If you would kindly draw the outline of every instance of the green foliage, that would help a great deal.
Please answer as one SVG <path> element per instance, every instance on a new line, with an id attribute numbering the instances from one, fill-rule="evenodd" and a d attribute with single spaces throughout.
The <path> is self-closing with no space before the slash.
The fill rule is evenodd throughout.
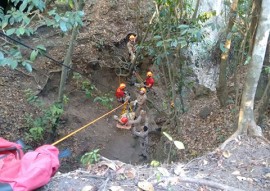
<path id="1" fill-rule="evenodd" d="M 26 98 L 29 103 L 34 104 L 34 103 L 37 104 L 38 100 L 38 96 L 34 95 L 34 93 L 31 89 L 27 89 L 24 91 L 25 95 Z"/>
<path id="2" fill-rule="evenodd" d="M 68 4 L 71 8 L 74 8 L 74 4 L 73 0 L 57 0 L 56 3 Z"/>
<path id="3" fill-rule="evenodd" d="M 168 133 L 164 132 L 163 131 L 163 135 L 171 142 L 175 145 L 177 149 L 182 150 L 180 149 L 185 149 L 184 144 L 182 142 L 174 140 L 173 139 Z"/>
<path id="4" fill-rule="evenodd" d="M 110 109 L 112 109 L 112 102 L 115 100 L 111 97 L 108 96 L 110 95 L 105 94 L 105 95 L 100 97 L 96 97 L 94 100 L 94 102 L 98 102 L 102 104 L 104 106 Z"/>
<path id="5" fill-rule="evenodd" d="M 270 67 L 268 66 L 267 67 L 266 65 L 265 70 L 269 75 L 270 73 Z"/>
<path id="6" fill-rule="evenodd" d="M 75 81 L 77 88 L 83 90 L 85 93 L 87 98 L 91 98 L 93 94 L 93 91 L 97 89 L 96 88 L 88 79 L 84 79 L 81 74 L 74 72 L 72 77 Z"/>
<path id="7" fill-rule="evenodd" d="M 182 54 L 191 46 L 195 45 L 199 42 L 204 42 L 204 38 L 206 33 L 202 28 L 204 23 L 216 14 L 214 11 L 202 13 L 196 19 L 192 19 L 193 13 L 194 13 L 193 6 L 191 1 L 158 0 L 154 0 L 158 4 L 156 12 L 159 13 L 153 20 L 149 33 L 153 35 L 151 39 L 138 46 L 139 59 L 144 57 L 140 55 L 152 56 L 155 65 L 163 67 L 162 71 L 162 75 L 168 79 L 168 89 L 167 100 L 165 100 L 164 109 L 171 109 L 166 103 L 169 103 L 172 99 L 172 95 L 175 95 L 171 87 L 177 85 L 177 95 L 182 95 L 182 91 L 184 87 L 188 88 L 191 85 L 189 77 L 193 75 L 189 65 L 185 62 L 186 54 Z M 177 107 L 174 108 L 174 111 L 183 110 L 181 103 L 175 103 Z M 174 78 L 175 80 L 168 76 L 171 74 Z"/>
<path id="8" fill-rule="evenodd" d="M 61 27 L 59 28 L 63 31 L 61 32 L 66 32 L 72 30 L 73 27 L 83 26 L 82 17 L 84 16 L 84 12 L 82 11 L 76 11 L 74 12 L 68 11 L 63 14 L 58 14 L 56 9 L 54 9 L 48 12 L 48 14 L 54 19 L 46 18 L 45 21 L 48 26 L 52 26 L 55 28 Z"/>
<path id="9" fill-rule="evenodd" d="M 151 161 L 150 165 L 153 167 L 156 167 L 160 165 L 160 162 L 155 160 Z"/>
<path id="10" fill-rule="evenodd" d="M 13 7 L 5 14 L 1 8 L 0 11 L 0 26 L 3 32 L 8 36 L 16 36 L 20 37 L 24 35 L 30 36 L 34 34 L 37 28 L 33 27 L 34 26 L 46 24 L 47 26 L 51 26 L 60 28 L 63 32 L 67 32 L 75 27 L 79 27 L 83 25 L 82 19 L 84 15 L 84 11 L 68 11 L 64 13 L 57 13 L 55 9 L 51 10 L 47 10 L 48 14 L 42 14 L 45 9 L 45 2 L 42 0 L 10 0 L 15 6 L 21 3 L 18 10 Z M 19 45 L 13 44 L 9 42 L 5 45 L 0 47 L 0 66 L 8 66 L 14 69 L 20 65 L 22 65 L 28 72 L 32 72 L 32 68 L 31 64 L 35 61 L 38 56 L 43 54 L 46 52 L 46 48 L 42 45 L 38 45 L 31 53 L 29 56 L 29 59 L 25 58 L 21 55 Z M 74 7 L 74 0 L 60 0 L 61 2 L 64 1 L 68 3 L 72 7 Z M 13 52 L 16 51 L 16 54 Z"/>
<path id="11" fill-rule="evenodd" d="M 88 165 L 97 163 L 100 159 L 99 149 L 95 149 L 94 151 L 86 153 L 81 157 L 81 163 L 86 166 Z"/>
<path id="12" fill-rule="evenodd" d="M 198 17 L 199 20 L 204 23 L 205 22 L 211 18 L 211 17 L 216 16 L 216 11 L 208 11 L 210 12 L 205 12 L 201 13 Z"/>
<path id="13" fill-rule="evenodd" d="M 55 127 L 57 126 L 59 118 L 63 113 L 64 112 L 62 104 L 58 103 L 54 103 L 46 107 L 44 103 L 36 96 L 33 93 L 30 89 L 29 89 L 25 91 L 25 95 L 28 102 L 32 104 L 34 106 L 40 109 L 40 113 L 38 116 L 34 116 L 30 114 L 27 114 L 25 118 L 26 124 L 29 130 L 29 131 L 26 135 L 26 140 L 31 141 L 38 141 L 43 140 L 44 136 L 45 133 L 52 132 Z"/>
<path id="14" fill-rule="evenodd" d="M 65 94 L 63 97 L 63 103 L 64 105 L 68 104 L 69 100 L 69 99 Z"/>

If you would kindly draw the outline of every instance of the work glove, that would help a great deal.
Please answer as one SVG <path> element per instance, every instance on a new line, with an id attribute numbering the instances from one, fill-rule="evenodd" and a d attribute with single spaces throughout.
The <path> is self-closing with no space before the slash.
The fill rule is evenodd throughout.
<path id="1" fill-rule="evenodd" d="M 112 117 L 116 120 L 118 120 L 119 119 L 117 115 L 115 115 Z"/>

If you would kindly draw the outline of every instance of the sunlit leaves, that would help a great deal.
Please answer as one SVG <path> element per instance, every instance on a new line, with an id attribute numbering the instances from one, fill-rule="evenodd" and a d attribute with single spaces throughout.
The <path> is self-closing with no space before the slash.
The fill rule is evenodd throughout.
<path id="1" fill-rule="evenodd" d="M 30 61 L 34 61 L 36 58 L 38 54 L 38 51 L 37 50 L 33 50 L 30 55 Z"/>
<path id="2" fill-rule="evenodd" d="M 61 21 L 60 24 L 60 29 L 64 32 L 66 32 L 68 29 L 66 23 L 67 22 Z"/>
<path id="3" fill-rule="evenodd" d="M 181 150 L 186 148 L 185 147 L 183 143 L 179 141 L 174 141 L 174 145 L 178 148 L 177 149 Z"/>
<path id="4" fill-rule="evenodd" d="M 157 47 L 159 47 L 163 45 L 163 41 L 158 41 L 156 44 Z"/>
<path id="5" fill-rule="evenodd" d="M 199 15 L 198 18 L 201 22 L 205 22 L 211 18 L 211 17 L 216 16 L 216 11 L 210 11 L 208 12 L 204 12 Z"/>
<path id="6" fill-rule="evenodd" d="M 169 139 L 167 140 L 173 141 L 173 139 L 168 133 L 164 132 L 162 133 Z"/>
<path id="7" fill-rule="evenodd" d="M 84 12 L 82 11 L 71 12 L 69 11 L 62 15 L 58 14 L 55 9 L 50 11 L 49 10 L 48 14 L 53 17 L 54 20 L 50 19 L 46 19 L 47 26 L 48 25 L 55 27 L 60 27 L 60 29 L 64 32 L 66 32 L 70 30 L 74 27 L 81 26 L 83 25 L 82 18 L 84 16 Z"/>
<path id="8" fill-rule="evenodd" d="M 11 35 L 17 30 L 14 28 L 12 28 L 6 31 L 6 35 L 10 36 Z"/>
<path id="9" fill-rule="evenodd" d="M 3 59 L 1 62 L 3 65 L 3 66 L 7 65 L 11 67 L 13 69 L 15 69 L 18 65 L 18 64 L 17 60 L 15 60 L 8 58 Z"/>
<path id="10" fill-rule="evenodd" d="M 180 149 L 185 149 L 185 147 L 183 143 L 179 141 L 173 140 L 172 135 L 171 137 L 168 133 L 164 132 L 163 131 L 163 136 L 164 134 L 166 138 L 171 142 L 173 142 L 173 143 L 176 147 L 177 149 L 182 150 Z"/>
<path id="11" fill-rule="evenodd" d="M 36 29 L 30 27 L 33 26 L 30 22 L 36 19 L 37 15 L 41 23 L 45 23 L 49 26 L 58 27 L 64 32 L 69 32 L 72 28 L 83 25 L 82 18 L 84 15 L 84 11 L 77 11 L 61 13 L 57 13 L 55 9 L 47 12 L 49 16 L 44 16 L 40 17 L 40 12 L 45 11 L 45 2 L 42 0 L 9 0 L 18 8 L 12 7 L 4 15 L 3 9 L 0 9 L 0 26 L 5 34 L 9 36 L 15 35 L 19 37 L 23 35 L 32 35 Z M 39 54 L 43 54 L 46 52 L 46 48 L 42 45 L 38 45 L 30 54 L 26 61 L 21 54 L 18 45 L 14 45 L 15 49 L 8 47 L 2 47 L 4 51 L 8 56 L 5 58 L 3 53 L 1 51 L 0 60 L 0 66 L 11 66 L 9 67 L 14 68 L 21 64 L 28 72 L 32 72 L 32 68 L 31 64 L 36 59 Z M 67 1 L 71 7 L 74 7 L 74 0 L 67 0 Z"/>
<path id="12" fill-rule="evenodd" d="M 269 75 L 270 73 L 270 67 L 268 66 L 267 67 L 266 65 L 265 70 Z"/>
<path id="13" fill-rule="evenodd" d="M 189 25 L 180 24 L 180 25 L 176 27 L 182 30 L 190 28 L 190 26 Z"/>
<path id="14" fill-rule="evenodd" d="M 252 56 L 248 56 L 245 62 L 244 61 L 244 65 L 246 65 L 250 63 L 251 57 Z"/>
<path id="15" fill-rule="evenodd" d="M 26 60 L 22 62 L 22 67 L 23 65 L 28 72 L 32 72 L 32 67 L 30 63 L 33 63 L 31 61 L 27 60 Z"/>
<path id="16" fill-rule="evenodd" d="M 222 52 L 226 52 L 225 44 L 224 43 L 220 43 L 220 49 Z"/>

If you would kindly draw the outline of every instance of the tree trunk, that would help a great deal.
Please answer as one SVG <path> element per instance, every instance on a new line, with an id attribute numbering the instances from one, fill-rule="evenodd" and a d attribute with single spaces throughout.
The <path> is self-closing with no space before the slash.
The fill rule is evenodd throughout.
<path id="1" fill-rule="evenodd" d="M 197 0 L 195 9 L 193 15 L 192 14 L 192 19 L 196 19 L 197 18 L 197 14 L 200 3 L 200 0 Z"/>
<path id="2" fill-rule="evenodd" d="M 270 101 L 270 75 L 268 72 L 268 80 L 267 85 L 265 89 L 261 99 L 259 103 L 257 108 L 256 113 L 258 117 L 257 118 L 257 124 L 260 126 L 263 122 L 264 116 L 265 116 L 264 114 L 266 111 L 269 105 Z M 268 41 L 267 52 L 265 56 L 265 60 L 264 65 L 269 67 L 270 61 L 270 38 L 268 38 Z"/>
<path id="3" fill-rule="evenodd" d="M 259 125 L 261 125 L 263 121 L 265 115 L 264 114 L 266 111 L 268 107 L 270 100 L 270 76 L 268 79 L 268 82 L 263 95 L 258 105 L 258 112 L 257 116 L 258 114 L 257 123 Z"/>
<path id="4" fill-rule="evenodd" d="M 229 20 L 226 31 L 226 36 L 225 49 L 222 53 L 221 56 L 221 60 L 219 76 L 219 82 L 217 90 L 217 95 L 219 99 L 220 105 L 222 107 L 224 107 L 226 104 L 227 99 L 228 95 L 227 84 L 227 80 L 226 76 L 228 55 L 230 50 L 231 44 L 231 37 L 232 39 L 231 31 L 234 24 L 234 20 L 235 20 L 237 14 L 237 10 L 238 0 L 234 0 L 231 6 L 230 14 L 229 16 Z"/>
<path id="5" fill-rule="evenodd" d="M 270 30 L 270 13 L 269 15 L 270 9 L 270 0 L 262 0 L 262 7 L 260 19 L 258 24 L 254 46 L 252 54 L 252 58 L 248 69 L 247 78 L 244 88 L 242 98 L 239 116 L 238 127 L 238 133 L 246 134 L 249 127 L 252 133 L 256 128 L 254 118 L 254 114 L 253 112 L 255 95 L 258 83 L 259 77 L 261 73 L 264 59 L 267 46 L 268 38 Z"/>
<path id="6" fill-rule="evenodd" d="M 62 103 L 63 101 L 63 97 L 65 89 L 65 87 L 68 75 L 68 71 L 72 66 L 72 56 L 74 48 L 75 42 L 78 32 L 78 27 L 74 27 L 72 30 L 72 33 L 69 45 L 64 61 L 62 68 L 61 78 L 59 88 L 58 97 L 58 101 Z M 76 10 L 82 10 L 84 5 L 84 0 L 79 0 L 79 3 L 75 2 Z"/>
<path id="7" fill-rule="evenodd" d="M 249 45 L 249 50 L 248 55 L 251 56 L 253 49 L 253 47 L 255 39 L 255 35 L 258 23 L 259 15 L 261 8 L 262 0 L 253 0 L 252 5 L 252 15 L 250 27 L 249 32 L 250 32 Z"/>
<path id="8" fill-rule="evenodd" d="M 266 50 L 268 37 L 270 30 L 270 8 L 269 3 L 270 5 L 270 0 L 262 0 L 262 8 L 260 18 L 257 29 L 255 41 L 252 56 L 251 61 L 249 65 L 247 76 L 243 91 L 238 123 L 238 128 L 236 132 L 219 147 L 223 150 L 226 144 L 241 134 L 247 134 L 249 130 L 249 135 L 262 136 L 261 130 L 256 124 L 254 118 L 254 102 L 256 90 L 258 83 L 259 78 L 262 68 Z"/>
<path id="9" fill-rule="evenodd" d="M 62 70 L 60 84 L 58 95 L 58 101 L 61 102 L 63 101 L 63 97 L 65 89 L 65 87 L 68 75 L 68 71 L 72 66 L 72 60 L 71 60 L 74 48 L 74 46 L 77 35 L 78 28 L 76 27 L 74 27 L 72 31 L 72 33 L 69 45 L 64 61 L 62 68 Z"/>

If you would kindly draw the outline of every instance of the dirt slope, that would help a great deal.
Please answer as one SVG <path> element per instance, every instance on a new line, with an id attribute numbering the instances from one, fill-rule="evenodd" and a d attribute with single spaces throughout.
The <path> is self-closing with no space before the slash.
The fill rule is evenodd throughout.
<path id="1" fill-rule="evenodd" d="M 270 189 L 270 165 L 269 167 L 270 157 L 269 152 L 270 148 L 268 144 L 260 140 L 244 137 L 242 137 L 228 144 L 224 152 L 219 151 L 214 153 L 209 153 L 201 157 L 194 159 L 186 164 L 180 163 L 169 165 L 163 165 L 160 167 L 150 167 L 149 165 L 137 166 L 128 165 L 118 161 L 104 160 L 95 165 L 90 166 L 88 169 L 80 169 L 65 174 L 57 173 L 49 184 L 43 187 L 40 191 L 47 191 L 52 190 L 59 191 L 64 189 L 77 191 L 86 190 L 102 190 L 133 191 L 138 189 L 138 185 L 145 181 L 148 183 L 147 191 L 177 190 L 189 191 L 193 190 L 204 191 L 217 191 L 221 190 L 236 191 L 242 190 L 251 191 L 266 191 Z"/>
<path id="2" fill-rule="evenodd" d="M 109 109 L 93 101 L 96 96 L 100 96 L 107 93 L 113 98 L 114 92 L 120 81 L 127 80 L 117 77 L 113 69 L 120 61 L 116 54 L 126 55 L 125 49 L 113 46 L 115 42 L 120 42 L 125 38 L 127 33 L 136 31 L 136 18 L 138 14 L 136 10 L 137 3 L 123 0 L 115 1 L 106 0 L 94 1 L 88 0 L 84 9 L 86 13 L 85 26 L 81 29 L 78 37 L 73 59 L 74 68 L 88 76 L 99 91 L 90 99 L 86 98 L 84 92 L 76 87 L 75 81 L 71 80 L 67 87 L 67 94 L 70 100 L 65 110 L 57 139 L 62 137 L 109 111 Z M 27 112 L 35 114 L 37 110 L 27 103 L 24 97 L 24 90 L 31 88 L 35 93 L 43 89 L 38 95 L 48 104 L 56 100 L 59 83 L 59 72 L 52 72 L 61 69 L 58 65 L 45 58 L 39 58 L 35 64 L 33 74 L 28 74 L 23 69 L 13 70 L 6 68 L 0 68 L 0 135 L 8 140 L 15 141 L 25 136 L 23 131 L 27 131 L 24 117 Z M 187 149 L 176 156 L 175 160 L 188 160 L 214 149 L 228 137 L 234 130 L 235 114 L 231 106 L 221 110 L 214 94 L 207 97 L 197 98 L 189 102 L 189 111 L 180 118 L 182 134 L 173 138 L 184 142 Z M 136 142 L 129 132 L 116 129 L 112 116 L 109 116 L 56 146 L 61 150 L 68 148 L 72 151 L 72 157 L 61 160 L 62 164 L 60 171 L 74 170 L 80 166 L 79 158 L 83 154 L 97 148 L 101 148 L 101 154 L 107 158 L 120 160 L 126 163 L 142 163 L 138 155 L 140 151 Z M 68 45 L 69 35 L 61 37 L 59 31 L 41 27 L 34 38 L 24 40 L 29 46 L 39 42 L 43 42 L 50 55 L 59 61 L 63 60 Z M 162 111 L 162 96 L 164 92 L 157 79 L 155 86 L 159 99 L 154 101 Z M 147 23 L 149 15 L 146 9 L 139 16 L 141 22 Z M 163 144 L 155 158 L 162 160 L 168 156 L 163 151 Z M 140 6 L 146 8 L 151 9 L 147 2 L 143 2 Z M 135 91 L 134 87 L 127 87 L 131 91 Z M 117 102 L 113 102 L 113 107 L 117 106 Z M 139 26 L 145 29 L 145 24 Z M 172 136 L 177 134 L 172 130 Z M 120 111 L 113 113 L 118 115 Z M 270 131 L 266 129 L 266 133 Z"/>

